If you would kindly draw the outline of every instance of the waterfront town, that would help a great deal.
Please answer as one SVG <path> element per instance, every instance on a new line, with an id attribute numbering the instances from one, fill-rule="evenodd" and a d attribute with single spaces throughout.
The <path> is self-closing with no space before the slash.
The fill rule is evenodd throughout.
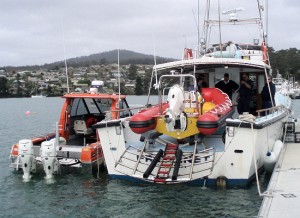
<path id="1" fill-rule="evenodd" d="M 120 75 L 121 93 L 129 95 L 134 94 L 138 95 L 147 93 L 147 86 L 148 88 L 153 65 L 137 65 L 131 64 L 118 66 L 115 62 L 111 64 L 105 64 L 93 65 L 86 67 L 68 67 L 67 70 L 70 92 L 83 92 L 87 91 L 90 85 L 92 80 L 100 80 L 104 81 L 104 90 L 109 93 L 115 93 L 119 91 L 118 84 L 118 71 L 120 71 Z M 41 68 L 37 70 L 12 70 L 0 69 L 0 97 L 29 97 L 33 95 L 60 96 L 67 92 L 67 83 L 66 68 L 56 66 L 51 69 Z"/>

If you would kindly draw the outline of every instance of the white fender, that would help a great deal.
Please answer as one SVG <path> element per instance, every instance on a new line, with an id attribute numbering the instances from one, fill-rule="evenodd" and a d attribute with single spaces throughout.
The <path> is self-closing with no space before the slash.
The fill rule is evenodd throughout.
<path id="1" fill-rule="evenodd" d="M 51 141 L 46 141 L 42 142 L 40 152 L 41 154 L 41 158 L 44 170 L 46 174 L 46 179 L 50 179 L 52 178 L 54 173 L 58 171 L 58 162 L 56 156 L 55 140 L 49 140 Z"/>
<path id="2" fill-rule="evenodd" d="M 31 140 L 29 139 L 24 139 L 19 141 L 18 152 L 18 157 L 21 163 L 23 172 L 23 179 L 28 180 L 31 178 L 30 172 L 36 169 L 36 166 L 34 156 L 33 144 Z"/>
<path id="3" fill-rule="evenodd" d="M 274 143 L 274 144 L 272 152 L 268 152 L 264 158 L 264 167 L 266 171 L 266 172 L 271 173 L 273 173 L 272 172 L 280 154 L 281 150 L 283 146 L 283 145 L 282 141 L 278 140 Z"/>

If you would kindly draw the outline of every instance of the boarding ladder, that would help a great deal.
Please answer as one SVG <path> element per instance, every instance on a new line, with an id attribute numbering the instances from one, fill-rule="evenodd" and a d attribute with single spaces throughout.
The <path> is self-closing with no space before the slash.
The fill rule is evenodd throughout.
<path id="1" fill-rule="evenodd" d="M 176 155 L 177 151 L 179 151 L 181 150 L 178 150 L 178 146 L 179 145 L 175 144 L 168 143 L 165 148 L 164 154 L 160 163 L 157 173 L 156 177 L 154 178 L 154 182 L 157 183 L 166 183 L 166 181 L 169 177 L 171 169 L 172 168 L 174 167 L 174 163 L 176 163 L 176 157 L 179 155 Z"/>
<path id="2" fill-rule="evenodd" d="M 147 166 L 146 162 L 144 161 L 152 163 L 155 158 L 156 155 L 152 153 L 146 152 L 145 151 L 147 146 L 149 146 L 149 142 L 150 141 L 146 140 L 141 148 L 137 148 L 137 147 L 131 145 L 127 147 L 115 164 L 115 170 L 121 173 L 123 173 L 130 176 L 141 175 L 144 173 L 139 167 L 142 166 Z"/>
<path id="3" fill-rule="evenodd" d="M 212 148 L 204 149 L 200 151 L 197 151 L 197 143 L 195 143 L 194 148 L 190 151 L 183 151 L 179 149 L 179 145 L 162 140 L 156 140 L 165 145 L 164 149 L 153 151 L 146 149 L 148 142 L 147 140 L 142 147 L 138 148 L 133 146 L 129 146 L 120 157 L 115 164 L 115 170 L 124 174 L 137 178 L 154 182 L 155 183 L 162 184 L 186 182 L 199 178 L 204 178 L 210 175 L 213 169 L 215 158 L 215 150 Z"/>

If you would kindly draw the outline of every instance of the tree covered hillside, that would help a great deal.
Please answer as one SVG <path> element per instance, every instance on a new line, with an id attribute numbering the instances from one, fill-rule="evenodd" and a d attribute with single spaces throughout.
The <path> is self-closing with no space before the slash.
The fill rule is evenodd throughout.
<path id="1" fill-rule="evenodd" d="M 273 75 L 275 76 L 277 72 L 281 74 L 284 78 L 288 78 L 291 76 L 295 77 L 295 81 L 300 81 L 300 52 L 297 48 L 293 48 L 276 51 L 272 48 L 269 48 L 269 53 L 271 65 L 273 69 Z"/>

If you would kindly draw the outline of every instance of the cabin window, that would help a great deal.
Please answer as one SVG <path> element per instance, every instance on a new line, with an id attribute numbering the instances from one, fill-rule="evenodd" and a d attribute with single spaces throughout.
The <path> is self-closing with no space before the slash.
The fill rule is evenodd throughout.
<path id="1" fill-rule="evenodd" d="M 122 99 L 120 103 L 119 104 L 119 109 L 128 109 L 129 107 L 125 99 Z M 132 115 L 130 110 L 125 110 L 120 112 L 120 116 L 121 118 L 126 117 L 128 117 Z"/>
<path id="2" fill-rule="evenodd" d="M 94 99 L 88 98 L 83 99 L 85 100 L 89 113 L 94 114 L 98 114 L 102 112 L 100 110 L 99 112 L 98 106 L 97 108 L 96 101 Z"/>
<path id="3" fill-rule="evenodd" d="M 110 111 L 111 109 L 112 104 L 112 100 L 110 99 L 95 99 L 98 106 L 102 113 L 104 113 L 106 111 Z"/>
<path id="4" fill-rule="evenodd" d="M 109 111 L 111 110 L 112 100 L 110 99 L 102 99 L 84 98 L 75 98 L 73 101 L 71 112 L 71 116 L 78 116 L 90 114 L 101 114 L 105 112 L 105 111 Z"/>
<path id="5" fill-rule="evenodd" d="M 73 102 L 71 112 L 71 116 L 76 116 L 88 114 L 88 112 L 85 106 L 83 99 L 79 98 L 75 98 Z"/>

